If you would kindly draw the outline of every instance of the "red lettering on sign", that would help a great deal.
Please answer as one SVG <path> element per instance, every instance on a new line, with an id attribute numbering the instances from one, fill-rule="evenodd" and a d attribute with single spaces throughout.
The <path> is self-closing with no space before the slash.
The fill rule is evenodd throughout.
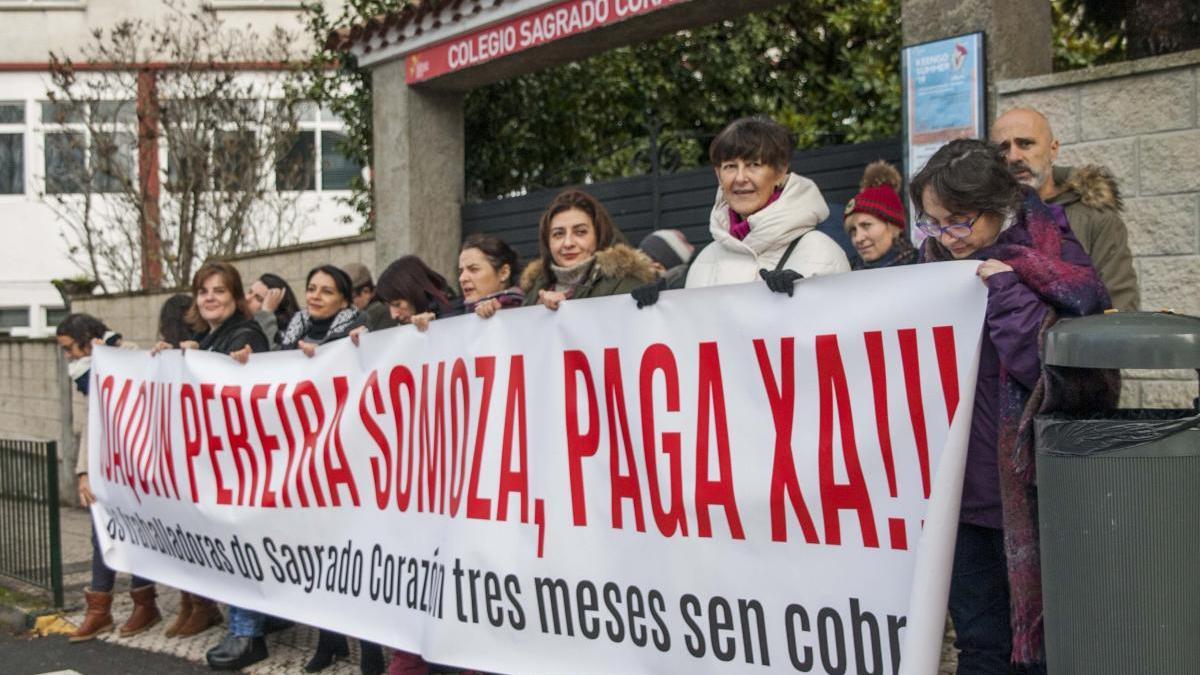
<path id="1" fill-rule="evenodd" d="M 586 503 L 582 467 L 583 458 L 595 456 L 599 445 L 599 413 L 594 382 L 586 355 L 582 351 L 568 350 L 563 353 L 565 390 L 564 402 L 566 419 L 566 439 L 573 520 L 574 526 L 587 526 Z M 588 407 L 588 424 L 586 432 L 581 432 L 578 415 L 579 392 L 578 380 L 582 374 Z"/>
<path id="2" fill-rule="evenodd" d="M 865 547 L 877 548 L 879 544 L 869 493 L 866 485 L 857 451 L 847 382 L 836 335 L 822 335 L 816 337 L 816 354 L 819 397 L 819 434 L 818 455 L 822 505 L 826 543 L 832 545 L 841 544 L 840 513 L 843 509 L 857 513 Z M 839 426 L 838 430 L 843 461 L 848 479 L 846 484 L 837 483 L 834 476 L 833 421 L 835 402 Z"/>
<path id="3" fill-rule="evenodd" d="M 730 455 L 728 427 L 718 348 L 715 342 L 700 343 L 699 356 L 699 397 L 697 421 L 696 475 L 695 496 L 699 537 L 712 537 L 709 509 L 714 506 L 723 507 L 733 539 L 745 539 L 735 498 Z M 718 474 L 716 479 L 710 479 L 709 458 L 709 440 L 715 431 Z"/>
<path id="4" fill-rule="evenodd" d="M 639 380 L 643 442 L 643 448 L 652 513 L 659 531 L 665 536 L 670 537 L 677 531 L 685 537 L 688 531 L 683 495 L 681 456 L 681 435 L 677 432 L 663 432 L 662 437 L 662 451 L 667 457 L 671 502 L 669 508 L 665 508 L 659 483 L 655 446 L 655 426 L 653 384 L 655 373 L 662 372 L 666 391 L 666 412 L 680 412 L 680 396 L 678 370 L 675 358 L 669 347 L 660 343 L 647 347 L 642 359 Z"/>
<path id="5" fill-rule="evenodd" d="M 769 500 L 771 515 L 772 541 L 786 542 L 788 538 L 786 505 L 790 505 L 797 519 L 806 542 L 812 544 L 819 543 L 816 528 L 800 487 L 795 467 L 792 446 L 795 400 L 795 339 L 789 337 L 780 340 L 780 377 L 776 379 L 764 339 L 753 340 L 760 371 L 766 390 L 775 428 L 775 442 Z"/>

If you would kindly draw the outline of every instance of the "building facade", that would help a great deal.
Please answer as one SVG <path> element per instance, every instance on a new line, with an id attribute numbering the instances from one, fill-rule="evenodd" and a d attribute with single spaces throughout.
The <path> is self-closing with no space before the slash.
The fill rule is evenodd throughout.
<path id="1" fill-rule="evenodd" d="M 124 106 L 112 133 L 130 140 L 128 152 L 119 153 L 122 161 L 157 173 L 168 201 L 171 149 L 156 146 L 150 162 L 139 145 L 134 101 L 113 101 L 65 115 L 60 105 L 51 100 L 51 53 L 83 62 L 94 30 L 110 28 L 125 19 L 141 19 L 152 24 L 170 12 L 212 11 L 227 25 L 265 36 L 280 27 L 295 37 L 294 54 L 304 56 L 312 47 L 303 30 L 300 2 L 272 0 L 91 0 L 0 0 L 0 24 L 4 37 L 0 44 L 0 242 L 0 330 L 0 334 L 39 336 L 48 334 L 65 313 L 62 297 L 50 280 L 88 276 L 77 250 L 73 252 L 67 224 L 54 197 L 79 190 L 68 177 L 74 165 L 99 161 L 89 153 L 94 128 L 83 115 L 98 114 L 96 106 Z M 290 195 L 295 226 L 281 243 L 294 243 L 356 234 L 362 225 L 340 198 L 349 194 L 349 181 L 363 170 L 338 151 L 343 125 L 335 115 L 312 104 L 300 106 L 299 131 L 287 159 L 310 168 L 302 177 L 270 178 L 271 189 Z M 273 63 L 244 64 L 238 77 L 264 77 Z M 93 184 L 91 189 L 103 203 L 105 186 Z M 339 0 L 326 0 L 332 12 L 341 4 Z M 105 66 L 92 68 L 93 77 Z M 172 64 L 154 64 L 167 69 Z"/>

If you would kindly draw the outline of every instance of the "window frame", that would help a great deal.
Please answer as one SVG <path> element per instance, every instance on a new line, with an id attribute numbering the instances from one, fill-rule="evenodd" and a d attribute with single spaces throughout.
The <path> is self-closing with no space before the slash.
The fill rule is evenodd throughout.
<path id="1" fill-rule="evenodd" d="M 95 142 L 93 132 L 109 135 L 128 134 L 133 142 L 129 159 L 130 176 L 135 182 L 138 178 L 139 167 L 138 134 L 138 125 L 136 118 L 107 122 L 100 124 L 90 124 L 94 104 L 107 102 L 120 103 L 136 106 L 135 101 L 116 99 L 106 99 L 85 102 L 82 121 L 48 121 L 43 119 L 44 103 L 54 103 L 46 99 L 38 99 L 30 102 L 30 106 L 36 110 L 38 120 L 36 127 L 41 151 L 39 159 L 42 172 L 38 186 L 44 195 L 82 195 L 87 194 L 98 197 L 120 194 L 120 190 L 102 190 L 95 184 L 97 176 L 91 174 L 95 161 L 94 154 Z M 83 137 L 84 157 L 85 167 L 93 183 L 89 190 L 82 190 L 75 192 L 51 192 L 47 191 L 46 158 L 47 140 L 50 135 L 59 133 L 80 133 Z"/>
<path id="2" fill-rule="evenodd" d="M 326 189 L 323 162 L 324 156 L 322 136 L 326 132 L 331 132 L 346 136 L 346 128 L 345 123 L 330 110 L 312 101 L 304 101 L 299 105 L 311 107 L 312 112 L 298 120 L 296 129 L 298 133 L 313 133 L 313 190 L 277 190 L 281 192 L 289 192 L 310 193 L 318 195 L 329 194 L 345 195 L 351 192 L 350 188 Z M 360 177 L 363 168 L 359 167 Z"/>
<path id="3" fill-rule="evenodd" d="M 33 148 L 33 127 L 31 115 L 33 111 L 33 103 L 27 99 L 5 99 L 0 103 L 9 104 L 20 104 L 24 110 L 23 123 L 0 123 L 0 134 L 21 134 L 22 164 L 20 172 L 22 190 L 18 192 L 6 193 L 0 193 L 0 200 L 10 200 L 16 198 L 24 198 L 28 196 L 31 188 L 31 169 L 33 162 L 32 152 Z"/>

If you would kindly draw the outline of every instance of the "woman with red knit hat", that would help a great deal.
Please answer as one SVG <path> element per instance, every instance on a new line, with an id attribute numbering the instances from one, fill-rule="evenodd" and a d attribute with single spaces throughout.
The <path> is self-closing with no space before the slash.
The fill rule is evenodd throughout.
<path id="1" fill-rule="evenodd" d="M 901 186 L 901 174 L 893 167 L 882 159 L 867 166 L 860 184 L 860 191 L 845 207 L 843 225 L 857 253 L 850 262 L 853 270 L 880 268 L 916 263 L 918 254 L 907 235 L 904 208 L 898 193 Z"/>

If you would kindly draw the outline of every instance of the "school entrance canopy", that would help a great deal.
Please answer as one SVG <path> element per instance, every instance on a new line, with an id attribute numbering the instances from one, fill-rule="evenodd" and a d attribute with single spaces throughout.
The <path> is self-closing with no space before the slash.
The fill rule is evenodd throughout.
<path id="1" fill-rule="evenodd" d="M 453 272 L 460 240 L 465 183 L 463 94 L 471 89 L 680 30 L 702 26 L 781 4 L 783 0 L 419 0 L 392 14 L 383 15 L 330 36 L 331 46 L 352 53 L 372 75 L 376 253 L 377 270 L 403 254 L 418 254 L 442 273 Z M 1049 4 L 1041 0 L 902 0 L 905 44 L 977 30 L 986 32 L 990 80 L 1049 72 L 1051 50 Z"/>

